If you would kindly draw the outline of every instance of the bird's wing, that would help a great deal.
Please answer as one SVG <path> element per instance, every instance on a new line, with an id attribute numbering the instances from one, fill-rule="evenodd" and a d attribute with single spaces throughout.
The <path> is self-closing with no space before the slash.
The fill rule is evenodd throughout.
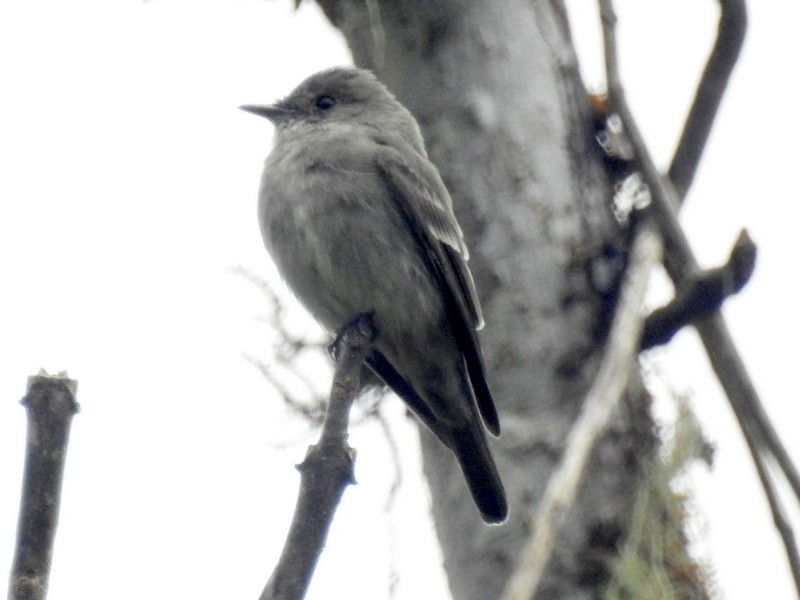
<path id="1" fill-rule="evenodd" d="M 483 328 L 483 319 L 473 279 L 466 263 L 468 252 L 461 229 L 454 215 L 451 198 L 436 168 L 425 158 L 410 148 L 401 154 L 394 146 L 380 144 L 376 156 L 378 167 L 394 191 L 406 217 L 413 219 L 415 228 L 419 228 L 424 237 L 421 241 L 431 246 L 443 244 L 447 258 L 445 262 L 456 284 L 452 291 L 463 299 L 472 325 L 478 329 Z"/>
<path id="2" fill-rule="evenodd" d="M 375 350 L 367 357 L 366 362 L 373 371 L 400 397 L 404 400 L 407 404 L 419 417 L 422 421 L 445 445 L 449 445 L 451 441 L 442 437 L 442 428 L 437 425 L 437 419 L 429 407 L 408 382 L 379 351 Z"/>
<path id="3" fill-rule="evenodd" d="M 420 253 L 442 292 L 448 314 L 465 361 L 479 410 L 488 429 L 495 435 L 499 434 L 499 421 L 491 394 L 486 381 L 483 360 L 476 331 L 484 324 L 473 280 L 466 264 L 467 252 L 461 230 L 455 218 L 450 197 L 436 169 L 427 159 L 409 149 L 401 154 L 393 145 L 379 144 L 376 153 L 376 163 L 388 186 L 397 207 L 416 239 Z"/>

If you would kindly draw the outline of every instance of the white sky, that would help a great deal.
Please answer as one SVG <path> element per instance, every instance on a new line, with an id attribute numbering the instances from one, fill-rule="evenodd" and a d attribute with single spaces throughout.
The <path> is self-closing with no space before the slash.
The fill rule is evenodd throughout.
<path id="1" fill-rule="evenodd" d="M 6 1 L 0 6 L 0 394 L 0 565 L 11 565 L 24 443 L 24 410 L 14 401 L 24 394 L 26 377 L 42 367 L 78 378 L 82 413 L 74 420 L 50 598 L 115 598 L 257 597 L 279 552 L 296 495 L 297 477 L 293 468 L 309 442 L 241 353 L 265 356 L 269 329 L 257 319 L 266 311 L 258 291 L 225 270 L 239 264 L 263 274 L 272 272 L 255 224 L 255 200 L 261 163 L 269 147 L 270 125 L 235 109 L 239 104 L 272 101 L 317 69 L 350 61 L 340 39 L 308 1 L 296 15 L 287 1 L 72 0 Z M 750 286 L 726 307 L 727 319 L 769 411 L 792 454 L 800 458 L 800 399 L 794 379 L 800 324 L 796 311 L 798 194 L 795 171 L 798 159 L 797 3 L 763 0 L 751 3 L 751 29 L 747 45 L 683 218 L 700 261 L 711 266 L 724 259 L 740 227 L 747 226 L 760 249 L 758 269 Z M 309 598 L 323 598 L 346 585 L 348 598 L 385 598 L 391 553 L 402 571 L 396 598 L 446 597 L 435 544 L 420 539 L 430 531 L 412 429 L 398 424 L 405 480 L 391 520 L 383 512 L 391 471 L 382 432 L 376 425 L 354 430 L 359 485 L 347 491 Z M 737 430 L 690 332 L 676 340 L 662 360 L 667 377 L 695 393 L 694 406 L 718 450 L 715 471 L 695 474 L 708 551 L 728 600 L 793 596 L 784 558 Z M 714 27 L 714 2 L 628 0 L 617 2 L 629 99 L 660 163 L 669 157 Z M 590 22 L 574 30 L 577 40 L 588 40 Z M 572 0 L 573 9 L 587 12 L 593 1 Z M 396 400 L 388 412 L 402 413 Z"/>

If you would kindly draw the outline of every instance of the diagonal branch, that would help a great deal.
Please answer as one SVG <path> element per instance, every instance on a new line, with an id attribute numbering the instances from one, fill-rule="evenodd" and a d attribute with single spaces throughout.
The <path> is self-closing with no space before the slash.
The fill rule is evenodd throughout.
<path id="1" fill-rule="evenodd" d="M 800 498 L 800 477 L 768 417 L 752 382 L 731 338 L 721 314 L 717 313 L 695 324 L 709 357 L 712 367 L 728 397 L 762 481 L 770 476 L 766 459 L 770 454 L 781 469 L 797 497 Z M 677 220 L 676 211 L 679 206 L 679 197 L 670 180 L 663 177 L 656 168 L 626 102 L 618 67 L 615 27 L 616 19 L 611 0 L 599 0 L 604 39 L 609 97 L 613 108 L 621 118 L 635 150 L 634 163 L 648 186 L 653 200 L 649 210 L 664 237 L 666 253 L 664 264 L 676 287 L 697 274 L 699 267 L 686 238 Z M 793 533 L 785 520 L 772 484 L 764 484 L 763 488 L 771 508 L 774 520 L 783 539 L 789 562 L 800 596 L 800 565 Z"/>
<path id="2" fill-rule="evenodd" d="M 346 487 L 354 481 L 353 466 L 356 453 L 347 445 L 347 429 L 350 409 L 359 389 L 359 377 L 364 359 L 370 352 L 377 332 L 369 315 L 360 315 L 344 328 L 335 341 L 337 363 L 326 417 L 318 444 L 309 447 L 306 457 L 297 467 L 301 474 L 301 483 L 294 515 L 281 556 L 259 600 L 299 600 L 304 597 L 323 549 L 337 506 Z"/>
<path id="3" fill-rule="evenodd" d="M 527 600 L 533 598 L 548 561 L 553 551 L 556 535 L 572 505 L 586 465 L 597 440 L 605 430 L 613 412 L 623 395 L 639 349 L 638 342 L 643 324 L 642 304 L 650 273 L 661 257 L 661 240 L 649 225 L 643 225 L 633 240 L 628 268 L 609 335 L 606 349 L 596 377 L 584 401 L 581 413 L 572 428 L 566 441 L 564 454 L 558 467 L 551 477 L 546 490 L 533 518 L 533 532 L 503 595 L 503 600 Z"/>

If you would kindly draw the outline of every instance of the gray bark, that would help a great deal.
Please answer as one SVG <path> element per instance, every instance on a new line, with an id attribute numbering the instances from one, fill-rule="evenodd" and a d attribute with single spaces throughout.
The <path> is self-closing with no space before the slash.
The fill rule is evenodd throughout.
<path id="1" fill-rule="evenodd" d="M 478 516 L 453 458 L 430 434 L 422 433 L 424 465 L 433 500 L 433 512 L 453 596 L 458 600 L 482 600 L 499 597 L 529 531 L 529 516 L 563 450 L 562 445 L 595 372 L 608 315 L 602 292 L 608 292 L 620 268 L 605 250 L 623 245 L 622 235 L 609 209 L 612 190 L 593 140 L 586 93 L 582 85 L 560 2 L 474 0 L 469 2 L 401 0 L 381 3 L 371 0 L 319 0 L 331 21 L 345 34 L 357 65 L 372 69 L 420 121 L 432 160 L 437 164 L 449 189 L 471 253 L 471 263 L 488 326 L 480 333 L 489 375 L 501 416 L 502 436 L 492 444 L 509 496 L 512 516 L 502 527 L 486 527 Z M 600 587 L 608 578 L 607 562 L 626 531 L 642 458 L 650 455 L 655 443 L 644 392 L 637 390 L 623 403 L 608 434 L 599 445 L 537 597 L 571 599 L 598 597 Z"/>

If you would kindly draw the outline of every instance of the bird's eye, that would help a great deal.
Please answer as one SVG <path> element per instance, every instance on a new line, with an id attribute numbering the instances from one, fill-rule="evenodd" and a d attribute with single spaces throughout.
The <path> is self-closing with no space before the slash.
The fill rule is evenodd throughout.
<path id="1" fill-rule="evenodd" d="M 337 102 L 335 98 L 327 95 L 322 95 L 316 98 L 315 103 L 316 108 L 320 110 L 325 111 L 329 110 L 335 106 Z"/>

